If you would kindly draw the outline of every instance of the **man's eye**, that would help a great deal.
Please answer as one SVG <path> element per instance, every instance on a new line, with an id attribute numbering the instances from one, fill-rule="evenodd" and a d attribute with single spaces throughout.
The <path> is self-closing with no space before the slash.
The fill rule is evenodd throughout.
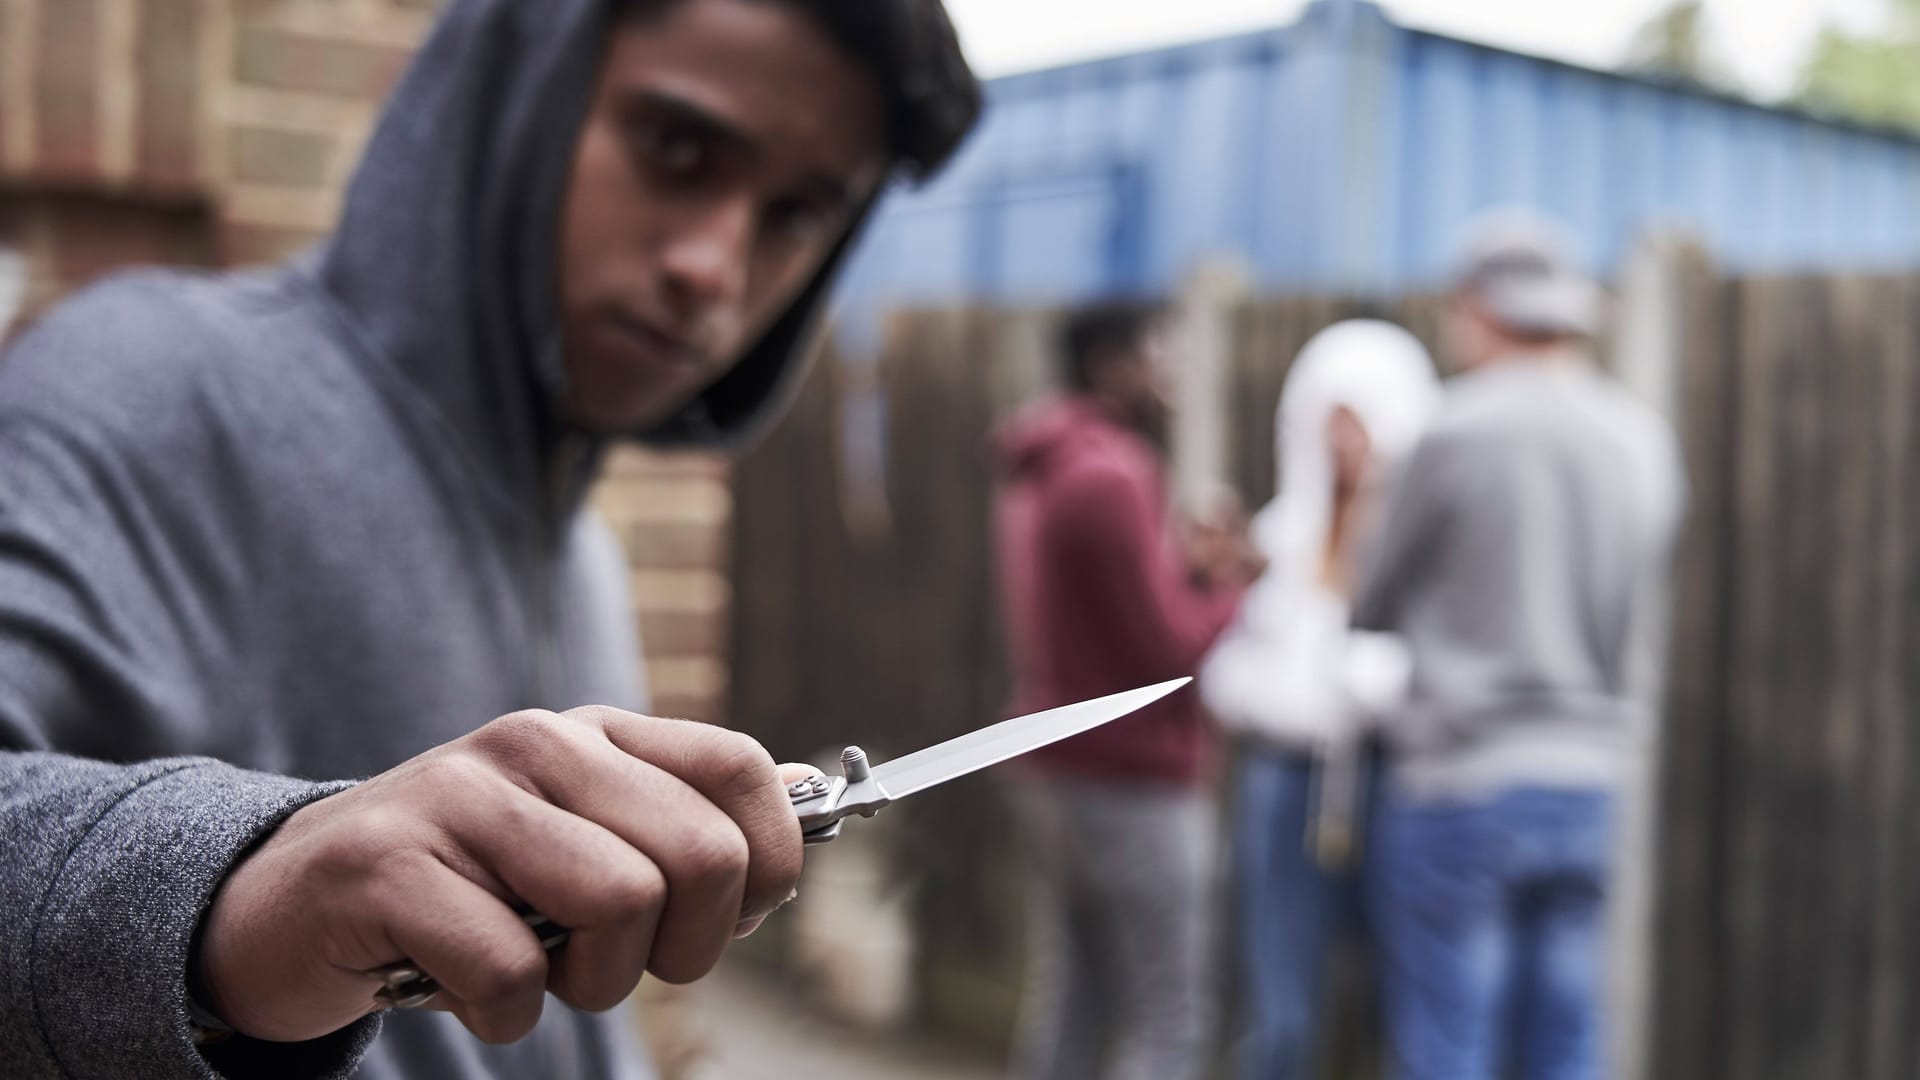
<path id="1" fill-rule="evenodd" d="M 696 133 L 660 125 L 640 125 L 635 128 L 634 142 L 639 156 L 646 165 L 665 174 L 676 176 L 691 176 L 701 171 L 708 163 L 708 149 L 704 140 Z"/>
<path id="2" fill-rule="evenodd" d="M 808 242 L 827 236 L 837 227 L 839 215 L 823 204 L 807 200 L 783 200 L 770 205 L 766 211 L 765 222 L 767 231 L 785 242 Z"/>

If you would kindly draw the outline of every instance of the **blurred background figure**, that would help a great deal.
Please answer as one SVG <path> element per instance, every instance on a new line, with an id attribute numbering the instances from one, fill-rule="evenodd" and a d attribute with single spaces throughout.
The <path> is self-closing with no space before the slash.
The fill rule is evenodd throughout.
<path id="1" fill-rule="evenodd" d="M 1518 213 L 1485 219 L 1472 229 L 1446 325 L 1446 353 L 1459 370 L 1429 433 L 1414 450 L 1391 498 L 1382 534 L 1358 594 L 1355 625 L 1403 636 L 1414 658 L 1410 700 L 1386 729 L 1392 765 L 1371 856 L 1384 992 L 1395 1076 L 1464 1080 L 1512 1075 L 1538 1080 L 1602 1077 L 1603 928 L 1618 789 L 1641 745 L 1625 671 L 1635 602 L 1664 566 L 1683 500 L 1677 450 L 1668 428 L 1596 367 L 1589 344 L 1601 316 L 1602 292 L 1576 269 L 1556 226 Z"/>
<path id="2" fill-rule="evenodd" d="M 1353 555 L 1374 523 L 1377 478 L 1414 445 L 1439 393 L 1432 360 L 1406 330 L 1384 321 L 1354 320 L 1333 325 L 1312 338 L 1292 365 L 1275 415 L 1278 496 L 1259 514 L 1252 534 L 1269 567 L 1249 593 L 1240 618 L 1210 653 L 1200 674 L 1200 690 L 1210 711 L 1239 741 L 1232 802 L 1233 954 L 1244 1017 L 1236 1041 L 1236 1075 L 1251 1080 L 1289 1080 L 1313 1074 L 1329 947 L 1341 929 L 1359 926 L 1359 894 L 1353 873 L 1365 816 L 1359 804 L 1371 782 L 1361 775 L 1362 741 L 1371 723 L 1399 703 L 1407 682 L 1406 650 L 1390 635 L 1349 630 Z"/>
<path id="3" fill-rule="evenodd" d="M 1126 719 L 1034 754 L 1020 791 L 1029 891 L 1028 972 L 1012 1070 L 1021 1078 L 1079 1080 L 1096 1077 L 1172 1080 L 1200 1075 L 1210 1020 L 1210 886 L 1216 830 L 1208 776 L 1216 748 L 1195 694 L 1187 690 Z M 1167 391 L 1172 367 L 1162 308 L 1145 304 L 1110 302 L 1070 315 L 1059 343 L 1066 392 L 1015 417 L 999 435 L 1002 469 L 995 526 L 1018 713 L 1037 710 L 1191 673 L 1238 607 L 1238 585 L 1190 568 L 1171 542 L 1161 450 L 1170 410 Z"/>

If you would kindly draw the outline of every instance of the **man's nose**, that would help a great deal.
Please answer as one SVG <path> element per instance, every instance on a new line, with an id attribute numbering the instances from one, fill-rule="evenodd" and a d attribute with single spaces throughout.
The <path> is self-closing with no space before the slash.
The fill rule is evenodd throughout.
<path id="1" fill-rule="evenodd" d="M 701 213 L 681 217 L 662 250 L 662 275 L 670 301 L 684 313 L 702 311 L 740 299 L 744 294 L 748 278 L 757 215 L 751 200 L 745 198 L 731 198 L 714 202 Z"/>

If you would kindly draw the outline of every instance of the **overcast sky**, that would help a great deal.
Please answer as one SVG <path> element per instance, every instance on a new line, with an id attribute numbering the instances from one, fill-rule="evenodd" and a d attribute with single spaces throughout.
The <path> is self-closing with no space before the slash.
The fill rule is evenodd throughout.
<path id="1" fill-rule="evenodd" d="M 1082 58 L 1284 24 L 1296 18 L 1305 0 L 946 0 L 971 58 L 983 74 L 1000 74 Z M 1400 23 L 1590 66 L 1607 67 L 1618 61 L 1635 29 L 1664 6 L 1664 0 L 1589 0 L 1570 3 L 1553 0 L 1387 0 L 1384 7 Z M 1805 49 L 1824 20 L 1858 28 L 1871 27 L 1884 11 L 1882 0 L 1708 0 L 1709 17 L 1721 54 L 1754 94 L 1765 97 L 1790 91 Z"/>

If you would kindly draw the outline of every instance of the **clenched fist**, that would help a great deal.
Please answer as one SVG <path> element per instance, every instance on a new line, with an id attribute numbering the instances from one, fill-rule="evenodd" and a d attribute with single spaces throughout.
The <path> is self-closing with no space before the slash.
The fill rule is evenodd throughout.
<path id="1" fill-rule="evenodd" d="M 564 713 L 517 712 L 293 814 L 223 881 L 202 923 L 198 962 L 208 1006 L 240 1033 L 266 1040 L 301 1041 L 337 1030 L 373 1009 L 377 968 L 408 958 L 443 987 L 435 1006 L 451 1010 L 478 1037 L 495 1043 L 519 1039 L 535 1025 L 547 990 L 579 1008 L 602 1011 L 622 1001 L 646 971 L 672 983 L 694 980 L 712 969 L 731 940 L 750 932 L 791 894 L 802 867 L 802 836 L 784 785 L 814 770 L 775 764 L 756 740 L 713 726 L 584 707 Z M 529 908 L 573 930 L 565 950 L 549 955 L 520 917 Z"/>

